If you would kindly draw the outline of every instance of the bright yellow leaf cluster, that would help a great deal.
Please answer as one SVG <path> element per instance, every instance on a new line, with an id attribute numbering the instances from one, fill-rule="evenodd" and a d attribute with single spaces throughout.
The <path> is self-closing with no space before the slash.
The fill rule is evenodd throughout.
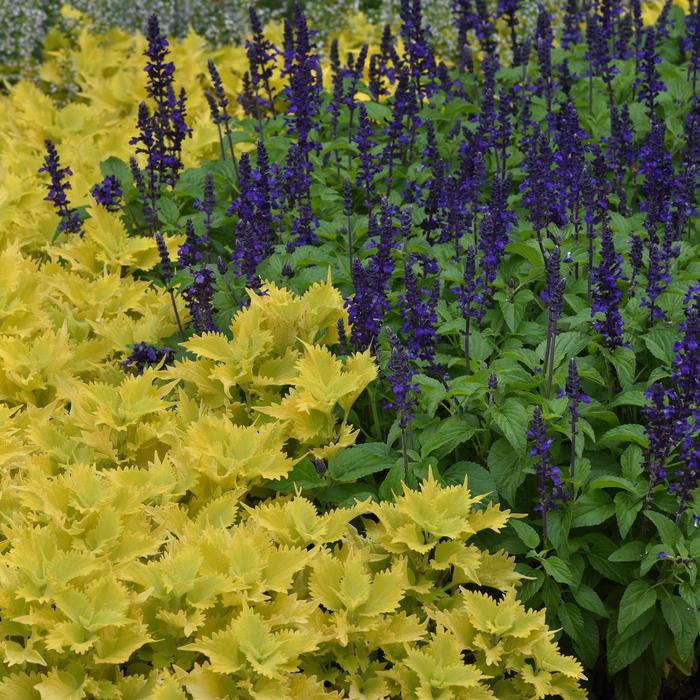
<path id="1" fill-rule="evenodd" d="M 405 487 L 395 507 L 403 513 L 431 507 L 438 515 L 429 522 L 436 549 L 423 559 L 411 547 L 399 552 L 391 545 L 401 541 L 392 508 L 363 503 L 322 514 L 302 496 L 286 496 L 254 507 L 242 501 L 243 489 L 231 489 L 207 500 L 189 497 L 193 471 L 156 456 L 148 465 L 105 469 L 77 461 L 56 472 L 51 459 L 36 449 L 1 495 L 5 517 L 0 564 L 0 698 L 69 697 L 185 697 L 290 698 L 500 698 L 545 697 L 583 699 L 581 665 L 559 652 L 541 612 L 528 611 L 517 601 L 512 573 L 487 585 L 501 591 L 500 599 L 462 586 L 461 575 L 433 565 L 440 546 L 461 543 L 462 533 L 502 527 L 508 514 L 496 510 L 477 510 L 467 487 L 442 489 L 431 476 L 416 492 Z M 492 565 L 485 558 L 474 564 L 475 575 L 485 579 Z M 423 600 L 428 588 L 440 588 L 449 595 Z M 373 530 L 360 527 L 359 515 L 377 519 Z"/>

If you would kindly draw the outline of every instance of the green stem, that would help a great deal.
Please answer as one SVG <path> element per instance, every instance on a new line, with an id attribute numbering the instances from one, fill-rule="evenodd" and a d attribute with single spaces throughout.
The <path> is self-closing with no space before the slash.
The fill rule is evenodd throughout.
<path id="1" fill-rule="evenodd" d="M 401 435 L 402 451 L 404 466 L 406 473 L 408 472 L 408 464 L 407 443 L 406 432 L 405 427 L 401 427 Z"/>
<path id="2" fill-rule="evenodd" d="M 375 430 L 376 437 L 380 442 L 384 441 L 383 433 L 381 428 L 381 424 L 376 403 L 376 393 L 374 387 L 368 387 L 368 390 L 370 402 L 370 408 Z"/>
<path id="3" fill-rule="evenodd" d="M 185 336 L 179 315 L 176 305 L 174 297 L 174 293 L 172 289 L 168 290 L 171 299 L 172 305 L 177 323 L 179 330 L 180 335 L 182 340 L 185 341 Z"/>

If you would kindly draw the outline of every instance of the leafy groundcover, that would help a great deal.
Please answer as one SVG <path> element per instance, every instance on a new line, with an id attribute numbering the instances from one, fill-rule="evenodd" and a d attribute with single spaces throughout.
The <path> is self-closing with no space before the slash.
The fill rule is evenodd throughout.
<path id="1" fill-rule="evenodd" d="M 253 10 L 247 47 L 210 59 L 195 34 L 172 47 L 152 15 L 143 37 L 78 33 L 58 51 L 76 65 L 76 86 L 60 110 L 36 88 L 20 82 L 3 99 L 3 214 L 0 331 L 0 512 L 0 696 L 11 698 L 110 697 L 631 698 L 683 697 L 697 675 L 700 597 L 700 270 L 697 192 L 700 157 L 700 9 L 665 4 L 653 23 L 637 2 L 568 3 L 556 30 L 544 7 L 531 34 L 519 30 L 518 3 L 454 2 L 459 53 L 438 57 L 417 0 L 402 1 L 399 26 L 385 28 L 379 46 L 317 36 L 299 4 L 282 27 L 262 28 Z M 139 99 L 118 97 L 128 75 Z"/>

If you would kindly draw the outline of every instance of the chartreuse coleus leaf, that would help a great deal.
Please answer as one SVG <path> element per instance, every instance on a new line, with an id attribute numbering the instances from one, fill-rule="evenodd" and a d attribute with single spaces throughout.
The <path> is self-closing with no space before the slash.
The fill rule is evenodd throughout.
<path id="1" fill-rule="evenodd" d="M 565 698 L 583 699 L 587 697 L 576 681 L 584 677 L 582 666 L 572 658 L 561 655 L 553 641 L 553 632 L 543 631 L 544 611 L 527 611 L 517 599 L 515 589 L 510 587 L 499 602 L 484 593 L 461 589 L 459 602 L 448 611 L 440 611 L 435 614 L 435 620 L 456 638 L 460 649 L 471 649 L 486 662 L 482 667 L 497 674 L 490 684 L 496 698 L 507 697 L 542 697 L 559 694 Z M 506 657 L 510 679 L 499 669 Z"/>
<path id="2" fill-rule="evenodd" d="M 227 489 L 246 485 L 261 478 L 274 479 L 285 475 L 292 469 L 296 460 L 288 458 L 283 449 L 286 433 L 283 426 L 276 422 L 256 426 L 236 425 L 227 415 L 204 415 L 189 425 L 181 449 L 188 459 L 190 467 L 222 489 Z"/>
<path id="3" fill-rule="evenodd" d="M 291 500 L 279 500 L 260 504 L 253 509 L 243 504 L 251 520 L 273 535 L 275 540 L 281 544 L 304 546 L 336 541 L 340 540 L 348 524 L 358 513 L 362 512 L 362 505 L 352 508 L 335 509 L 320 516 L 316 507 L 310 500 L 298 497 Z"/>
<path id="4" fill-rule="evenodd" d="M 400 553 L 415 552 L 426 553 L 435 547 L 442 537 L 453 539 L 467 538 L 480 530 L 489 528 L 498 532 L 506 525 L 509 511 L 501 511 L 499 507 L 492 504 L 482 510 L 477 510 L 472 507 L 484 499 L 483 495 L 472 497 L 466 481 L 460 485 L 441 487 L 435 479 L 430 467 L 427 479 L 422 483 L 419 491 L 410 491 L 404 483 L 404 494 L 392 503 L 371 504 L 370 509 L 379 519 L 379 523 L 367 523 L 368 532 L 389 551 Z"/>
<path id="5" fill-rule="evenodd" d="M 211 670 L 218 673 L 235 674 L 248 664 L 253 670 L 267 678 L 280 678 L 285 674 L 298 670 L 299 656 L 314 651 L 322 640 L 321 633 L 280 628 L 245 605 L 237 617 L 223 630 L 209 637 L 203 637 L 190 644 L 180 646 L 182 650 L 202 652 L 209 660 Z"/>

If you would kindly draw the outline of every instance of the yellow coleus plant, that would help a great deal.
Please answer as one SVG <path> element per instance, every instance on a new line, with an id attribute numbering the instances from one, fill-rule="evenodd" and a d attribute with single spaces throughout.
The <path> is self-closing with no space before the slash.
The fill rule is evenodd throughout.
<path id="1" fill-rule="evenodd" d="M 292 438 L 300 445 L 294 459 L 300 459 L 308 454 L 328 459 L 344 447 L 354 443 L 357 433 L 346 421 L 350 408 L 366 386 L 377 377 L 376 363 L 368 351 L 355 354 L 343 361 L 336 358 L 327 347 L 338 342 L 338 321 L 347 326 L 347 316 L 341 294 L 331 285 L 330 270 L 327 280 L 316 283 L 300 297 L 269 282 L 263 285 L 259 295 L 249 289 L 250 305 L 236 314 L 230 324 L 231 339 L 221 333 L 205 333 L 189 340 L 182 345 L 197 356 L 197 361 L 187 360 L 168 369 L 163 376 L 183 380 L 190 391 L 213 408 L 232 404 L 249 407 L 248 421 L 257 425 L 256 430 L 273 430 L 264 426 L 274 418 L 274 434 L 284 440 Z M 211 454 L 211 448 L 203 446 L 218 431 L 201 428 L 193 439 L 195 445 L 203 445 L 199 454 Z M 242 429 L 222 426 L 222 434 Z M 343 413 L 340 425 L 335 410 L 337 404 Z M 251 444 L 266 444 L 262 440 Z"/>
<path id="2" fill-rule="evenodd" d="M 512 570 L 488 586 L 503 590 L 501 599 L 461 586 L 457 568 L 441 582 L 454 594 L 423 605 L 421 591 L 435 582 L 419 551 L 394 536 L 398 522 L 393 507 L 366 503 L 321 514 L 304 497 L 285 497 L 259 505 L 244 502 L 245 488 L 231 489 L 209 499 L 191 499 L 186 468 L 158 458 L 142 468 L 98 469 L 90 464 L 72 464 L 56 476 L 50 463 L 33 454 L 16 480 L 11 512 L 5 516 L 0 566 L 0 698 L 28 698 L 59 693 L 105 697 L 174 696 L 210 692 L 232 697 L 346 697 L 350 694 L 371 698 L 475 697 L 492 698 L 540 697 L 583 698 L 581 665 L 560 654 L 541 613 L 527 612 L 516 599 Z M 405 486 L 395 511 L 414 514 L 421 530 L 435 538 L 435 548 L 486 527 L 501 528 L 509 515 L 493 507 L 481 510 L 466 488 L 442 488 L 431 477 L 415 492 Z M 477 577 L 491 569 L 487 557 L 474 565 Z"/>

